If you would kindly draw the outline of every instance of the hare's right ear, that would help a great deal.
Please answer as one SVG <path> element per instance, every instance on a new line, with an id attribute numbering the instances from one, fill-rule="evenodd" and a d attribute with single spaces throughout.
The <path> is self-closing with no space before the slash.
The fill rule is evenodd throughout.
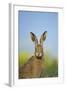
<path id="1" fill-rule="evenodd" d="M 40 40 L 40 44 L 43 45 L 43 41 L 45 41 L 47 35 L 47 31 L 45 31 L 41 36 Z"/>
<path id="2" fill-rule="evenodd" d="M 31 32 L 30 31 L 31 38 L 33 42 L 35 42 L 36 45 L 38 42 L 38 40 L 35 34 Z"/>

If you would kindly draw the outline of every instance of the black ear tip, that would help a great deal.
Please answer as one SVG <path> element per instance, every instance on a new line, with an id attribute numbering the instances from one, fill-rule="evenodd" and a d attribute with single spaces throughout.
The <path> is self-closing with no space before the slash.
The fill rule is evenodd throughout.
<path id="1" fill-rule="evenodd" d="M 31 33 L 30 31 L 30 35 L 33 35 L 32 31 Z"/>
<path id="2" fill-rule="evenodd" d="M 30 34 L 33 34 L 33 32 L 30 32 Z"/>
<path id="3" fill-rule="evenodd" d="M 29 33 L 32 34 L 32 32 Z"/>
<path id="4" fill-rule="evenodd" d="M 46 33 L 47 33 L 47 31 L 43 32 Z"/>
<path id="5" fill-rule="evenodd" d="M 47 32 L 46 30 L 43 34 L 43 35 L 47 34 Z"/>
<path id="6" fill-rule="evenodd" d="M 32 32 L 29 33 L 34 36 L 34 33 Z"/>

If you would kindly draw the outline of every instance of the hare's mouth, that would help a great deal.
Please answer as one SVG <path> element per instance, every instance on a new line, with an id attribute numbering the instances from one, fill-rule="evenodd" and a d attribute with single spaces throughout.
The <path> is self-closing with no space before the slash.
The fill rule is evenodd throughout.
<path id="1" fill-rule="evenodd" d="M 42 56 L 36 56 L 37 59 L 42 59 Z"/>

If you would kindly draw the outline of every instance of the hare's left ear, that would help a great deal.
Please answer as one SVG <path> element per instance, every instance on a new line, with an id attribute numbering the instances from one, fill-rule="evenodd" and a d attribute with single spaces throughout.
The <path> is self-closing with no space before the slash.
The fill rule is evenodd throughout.
<path id="1" fill-rule="evenodd" d="M 47 35 L 47 31 L 45 31 L 41 36 L 40 40 L 40 44 L 43 44 L 43 41 L 45 41 Z"/>
<path id="2" fill-rule="evenodd" d="M 36 36 L 33 32 L 30 32 L 31 38 L 34 43 L 35 41 L 35 45 L 39 44 L 38 43 L 38 40 Z"/>

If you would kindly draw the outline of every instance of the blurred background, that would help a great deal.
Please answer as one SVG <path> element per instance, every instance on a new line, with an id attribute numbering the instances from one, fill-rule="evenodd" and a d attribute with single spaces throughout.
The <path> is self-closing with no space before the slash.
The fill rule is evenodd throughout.
<path id="1" fill-rule="evenodd" d="M 47 31 L 48 35 L 47 33 L 47 37 L 44 43 L 43 44 L 44 52 L 45 56 L 45 60 L 44 65 L 45 66 L 44 71 L 42 74 L 42 77 L 54 77 L 58 76 L 58 13 L 54 12 L 36 12 L 32 11 L 34 12 L 30 11 L 19 11 L 18 14 L 18 35 L 19 33 L 18 37 L 19 35 L 18 40 L 18 44 L 19 60 L 19 67 L 25 63 L 32 55 L 34 55 L 35 44 L 33 43 L 31 39 L 30 32 L 32 32 L 36 35 L 39 40 L 40 38 L 40 37 L 44 31 Z"/>

